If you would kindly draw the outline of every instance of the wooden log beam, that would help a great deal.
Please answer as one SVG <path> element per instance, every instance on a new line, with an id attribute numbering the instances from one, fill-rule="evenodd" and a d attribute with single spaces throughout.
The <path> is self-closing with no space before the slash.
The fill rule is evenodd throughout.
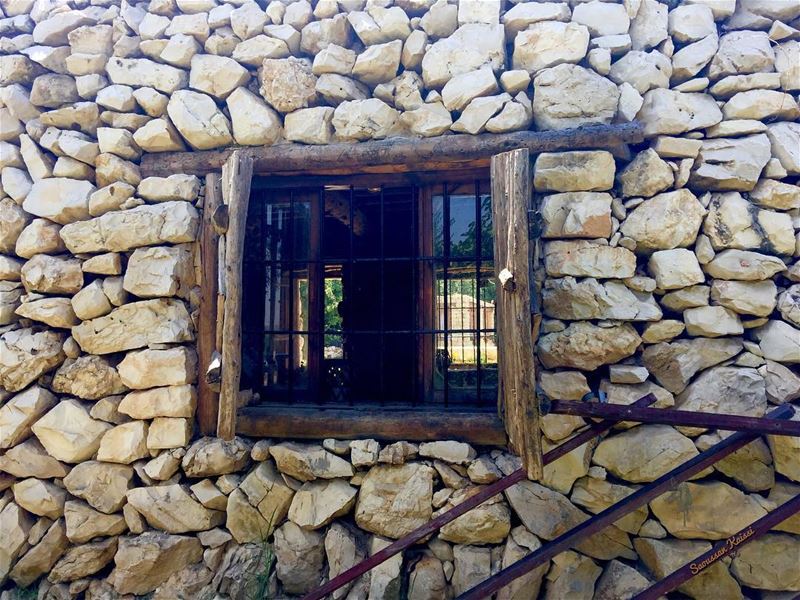
<path id="1" fill-rule="evenodd" d="M 289 409 L 265 405 L 241 408 L 237 418 L 237 433 L 252 437 L 263 437 L 317 439 L 341 437 L 345 431 L 348 438 L 372 438 L 385 440 L 434 441 L 444 439 L 456 439 L 479 445 L 504 446 L 507 441 L 502 422 L 492 413 L 466 413 L 447 411 L 438 412 L 412 411 L 385 411 L 321 409 Z"/>
<path id="2" fill-rule="evenodd" d="M 206 187 L 199 246 L 202 278 L 198 320 L 198 335 L 197 339 L 200 374 L 198 382 L 198 423 L 202 435 L 213 435 L 217 426 L 218 395 L 206 379 L 205 374 L 211 362 L 216 347 L 217 298 L 218 288 L 218 244 L 219 236 L 215 231 L 212 222 L 213 213 L 222 203 L 221 183 L 219 174 L 209 174 L 206 178 Z"/>
<path id="3" fill-rule="evenodd" d="M 472 135 L 458 134 L 419 139 L 397 138 L 356 143 L 337 143 L 319 146 L 292 144 L 206 151 L 144 154 L 140 167 L 143 176 L 164 176 L 175 173 L 185 173 L 203 175 L 221 169 L 234 151 L 253 160 L 255 173 L 264 175 L 290 172 L 355 171 L 384 166 L 388 172 L 402 170 L 431 170 L 432 163 L 457 163 L 466 164 L 511 150 L 526 148 L 531 154 L 554 151 L 611 147 L 626 143 L 638 143 L 644 140 L 643 126 L 637 122 L 612 125 L 597 125 L 563 130 L 543 131 L 522 131 L 513 133 Z"/>
<path id="4" fill-rule="evenodd" d="M 217 427 L 217 436 L 229 441 L 234 437 L 236 426 L 236 413 L 238 406 L 241 375 L 241 323 L 242 301 L 242 267 L 247 216 L 253 168 L 253 160 L 239 151 L 234 151 L 222 169 L 222 185 L 223 199 L 228 207 L 229 221 L 226 238 L 224 268 L 225 290 L 222 336 L 222 376 Z"/>

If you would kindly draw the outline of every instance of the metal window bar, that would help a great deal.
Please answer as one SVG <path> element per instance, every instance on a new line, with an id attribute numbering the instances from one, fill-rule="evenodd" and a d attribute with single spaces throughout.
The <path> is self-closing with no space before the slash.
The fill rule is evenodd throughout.
<path id="1" fill-rule="evenodd" d="M 482 600 L 532 570 L 548 562 L 558 554 L 573 547 L 580 541 L 600 531 L 684 481 L 699 473 L 757 438 L 759 434 L 747 432 L 737 432 L 679 466 L 628 496 L 624 499 L 585 521 L 508 567 L 500 571 L 459 596 L 455 600 Z M 768 413 L 768 419 L 789 419 L 795 412 L 791 405 L 785 404 Z"/>
<path id="2" fill-rule="evenodd" d="M 728 538 L 717 543 L 711 549 L 685 564 L 669 575 L 635 596 L 631 600 L 655 600 L 670 592 L 723 558 L 739 550 L 741 546 L 747 544 L 768 532 L 774 527 L 800 511 L 800 494 Z"/>
<path id="3" fill-rule="evenodd" d="M 527 472 L 521 468 L 493 483 L 485 486 L 477 493 L 404 537 L 393 542 L 378 552 L 347 570 L 315 590 L 304 596 L 302 600 L 320 600 L 424 538 L 437 532 L 440 528 L 498 494 L 527 478 Z M 608 431 L 617 423 L 613 419 L 593 424 L 576 435 L 543 455 L 543 465 L 550 464 L 596 437 Z M 648 406 L 656 401 L 656 397 L 651 393 L 637 400 L 633 405 Z"/>
<path id="4" fill-rule="evenodd" d="M 325 335 L 343 335 L 341 330 L 326 328 L 316 313 L 324 311 L 325 265 L 379 263 L 381 307 L 385 302 L 386 274 L 383 264 L 409 262 L 412 280 L 411 300 L 412 323 L 410 328 L 387 327 L 385 310 L 380 309 L 375 329 L 347 329 L 347 335 L 377 336 L 381 341 L 379 348 L 380 379 L 378 403 L 382 405 L 387 392 L 384 369 L 386 362 L 386 341 L 388 336 L 408 336 L 417 349 L 421 340 L 432 345 L 434 359 L 438 336 L 442 337 L 446 359 L 442 367 L 443 388 L 431 398 L 426 398 L 424 381 L 418 377 L 410 390 L 410 405 L 430 404 L 445 407 L 473 402 L 477 408 L 484 408 L 482 389 L 485 380 L 481 356 L 484 340 L 496 331 L 493 327 L 486 327 L 485 316 L 478 308 L 474 319 L 462 320 L 467 326 L 451 329 L 454 319 L 449 310 L 454 292 L 450 289 L 452 276 L 451 227 L 451 197 L 456 185 L 438 184 L 441 201 L 442 224 L 431 222 L 430 226 L 438 231 L 424 232 L 419 219 L 424 210 L 432 210 L 431 196 L 415 185 L 403 186 L 404 201 L 409 203 L 413 235 L 409 249 L 387 257 L 387 206 L 391 199 L 385 186 L 380 187 L 379 202 L 380 231 L 378 256 L 357 256 L 356 239 L 353 226 L 357 208 L 357 187 L 344 188 L 349 192 L 347 244 L 350 248 L 346 256 L 324 256 L 326 188 L 273 190 L 257 192 L 254 197 L 260 205 L 255 213 L 261 217 L 257 228 L 246 242 L 260 256 L 253 272 L 263 291 L 270 285 L 272 297 L 262 304 L 257 326 L 252 322 L 244 322 L 243 333 L 250 339 L 260 339 L 260 350 L 251 354 L 256 362 L 252 378 L 268 402 L 273 399 L 291 404 L 299 399 L 299 374 L 294 367 L 299 350 L 297 344 L 298 337 L 305 338 L 308 354 L 310 402 L 324 406 L 327 399 L 314 388 L 325 378 L 321 369 L 314 370 L 315 359 L 322 365 Z M 472 339 L 473 352 L 477 350 L 476 381 L 469 381 L 468 396 L 454 398 L 449 366 L 454 339 Z M 482 233 L 481 180 L 472 180 L 467 192 L 474 203 L 475 233 L 477 237 L 473 252 L 456 258 L 459 262 L 476 266 L 474 295 L 480 303 L 481 270 L 485 245 Z M 288 363 L 284 389 L 272 392 L 264 371 L 266 340 L 270 336 L 285 336 L 289 347 L 285 350 Z M 423 265 L 440 265 L 439 281 L 434 269 L 432 283 L 439 287 L 443 303 L 442 321 L 428 328 L 418 317 L 420 310 L 436 310 L 437 292 L 432 290 L 432 306 L 421 306 L 421 273 Z M 311 251 L 307 257 L 297 254 L 298 202 L 310 202 Z M 298 322 L 295 305 L 299 300 L 297 268 L 309 268 L 309 310 L 312 326 L 308 327 Z M 430 252 L 420 245 L 420 235 L 432 235 L 443 239 L 439 253 L 432 248 Z M 349 393 L 346 402 L 351 406 L 362 400 Z M 472 286 L 459 278 L 457 282 L 463 288 Z M 312 287 L 320 300 L 311 302 Z M 289 277 L 288 291 L 280 282 Z M 344 277 L 353 278 L 352 267 Z M 257 285 L 248 278 L 244 284 Z M 436 367 L 435 359 L 427 368 Z"/>

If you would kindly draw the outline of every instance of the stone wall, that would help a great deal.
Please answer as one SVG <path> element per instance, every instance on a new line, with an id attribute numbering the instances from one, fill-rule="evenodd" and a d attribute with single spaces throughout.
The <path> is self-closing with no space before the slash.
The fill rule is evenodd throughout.
<path id="1" fill-rule="evenodd" d="M 515 468 L 519 460 L 504 451 L 451 441 L 422 444 L 327 440 L 318 444 L 238 439 L 228 443 L 194 434 L 196 391 L 197 234 L 204 190 L 194 175 L 142 179 L 138 164 L 143 153 L 292 142 L 310 144 L 414 136 L 567 128 L 589 123 L 643 121 L 649 140 L 637 148 L 540 155 L 533 171 L 543 234 L 543 323 L 538 352 L 541 390 L 552 398 L 577 401 L 592 389 L 621 404 L 653 391 L 663 407 L 753 415 L 800 398 L 800 243 L 800 109 L 800 4 L 795 0 L 657 0 L 526 2 L 483 0 L 258 0 L 153 0 L 135 5 L 117 0 L 0 0 L 0 418 L 0 598 L 10 599 L 38 586 L 40 598 L 254 598 L 261 585 L 279 599 L 307 591 Z M 440 534 L 384 564 L 336 598 L 448 599 L 717 442 L 725 433 L 656 425 L 626 426 L 548 466 L 542 483 L 524 482 L 444 528 Z M 624 598 L 800 492 L 800 441 L 782 436 L 759 440 L 501 592 L 502 599 Z M 796 517 L 681 588 L 690 598 L 789 598 L 800 589 L 800 518 Z M 582 419 L 549 415 L 543 421 L 547 448 L 565 440 L 585 424 Z M 273 529 L 276 570 L 267 576 L 268 547 L 260 543 Z"/>

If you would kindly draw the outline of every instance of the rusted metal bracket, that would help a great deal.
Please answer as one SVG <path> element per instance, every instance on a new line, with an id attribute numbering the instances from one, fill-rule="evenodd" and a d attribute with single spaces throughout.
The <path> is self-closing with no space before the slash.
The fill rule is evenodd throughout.
<path id="1" fill-rule="evenodd" d="M 759 434 L 739 432 L 730 436 L 617 503 L 587 520 L 515 563 L 497 573 L 461 595 L 455 600 L 482 600 L 532 570 L 546 563 L 560 553 L 571 548 L 584 539 L 600 531 L 684 481 L 699 473 L 757 438 Z M 794 408 L 787 404 L 777 408 L 768 414 L 768 418 L 786 420 L 794 414 Z"/>

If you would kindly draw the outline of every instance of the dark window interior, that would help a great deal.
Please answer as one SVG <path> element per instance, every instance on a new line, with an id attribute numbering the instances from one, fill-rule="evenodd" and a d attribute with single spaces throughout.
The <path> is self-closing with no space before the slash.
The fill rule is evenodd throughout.
<path id="1" fill-rule="evenodd" d="M 342 408 L 366 406 L 403 409 L 452 407 L 494 410 L 497 392 L 497 352 L 494 316 L 495 289 L 489 184 L 485 181 L 427 186 L 399 185 L 284 187 L 254 179 L 245 244 L 243 311 L 243 387 L 255 390 L 262 404 Z"/>

